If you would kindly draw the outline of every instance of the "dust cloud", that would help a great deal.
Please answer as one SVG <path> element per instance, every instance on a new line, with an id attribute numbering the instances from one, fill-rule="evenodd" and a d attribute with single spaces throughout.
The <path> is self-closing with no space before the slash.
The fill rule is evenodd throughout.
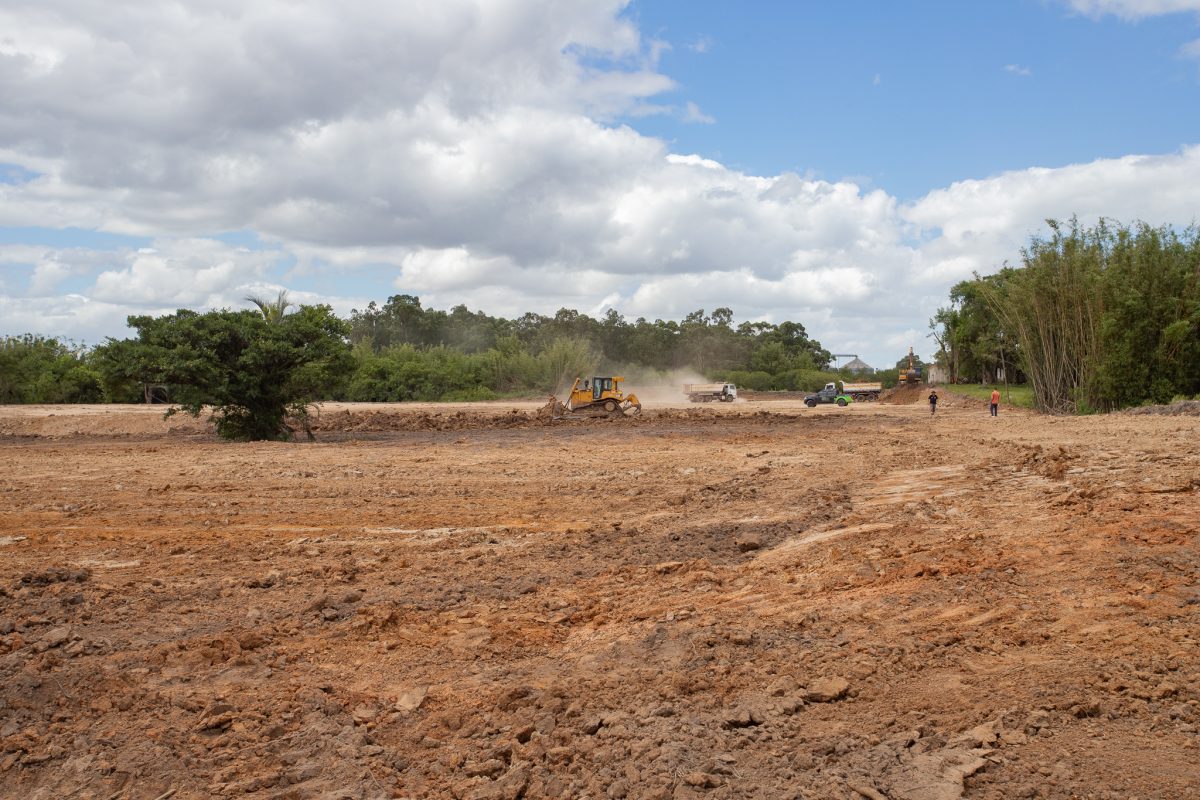
<path id="1" fill-rule="evenodd" d="M 661 372 L 649 372 L 643 369 L 631 368 L 623 374 L 627 377 L 623 387 L 627 393 L 634 393 L 644 405 L 676 405 L 689 402 L 683 390 L 684 383 L 707 383 L 712 382 L 693 369 L 688 368 Z"/>

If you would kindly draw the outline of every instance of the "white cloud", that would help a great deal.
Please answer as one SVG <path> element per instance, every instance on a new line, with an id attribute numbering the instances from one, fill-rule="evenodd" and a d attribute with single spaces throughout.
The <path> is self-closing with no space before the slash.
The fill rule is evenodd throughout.
<path id="1" fill-rule="evenodd" d="M 1200 59 L 1200 39 L 1197 39 L 1183 45 L 1180 49 L 1180 55 L 1186 58 L 1193 59 Z"/>
<path id="2" fill-rule="evenodd" d="M 27 181 L 0 184 L 0 226 L 71 227 L 151 237 L 151 251 L 0 247 L 0 263 L 23 264 L 22 278 L 3 281 L 0 316 L 8 332 L 39 331 L 87 338 L 122 333 L 125 314 L 244 305 L 243 296 L 288 287 L 299 301 L 329 300 L 342 314 L 367 302 L 355 275 L 377 274 L 374 300 L 394 291 L 419 294 L 427 306 L 467 305 L 497 314 L 614 307 L 630 316 L 675 317 L 700 307 L 732 306 L 741 319 L 799 319 L 828 346 L 873 356 L 933 313 L 953 282 L 1013 258 L 1046 216 L 1112 217 L 1187 224 L 1200 180 L 1200 150 L 1022 171 L 954 184 L 907 205 L 856 180 L 825 181 L 790 173 L 763 177 L 732 169 L 709 155 L 670 152 L 665 143 L 609 121 L 620 115 L 673 114 L 711 122 L 699 107 L 658 102 L 676 84 L 657 69 L 663 43 L 646 40 L 621 13 L 624 0 L 444 0 L 434 3 L 334 3 L 330 0 L 266 0 L 251 4 L 9 0 L 1 10 L 0 159 L 37 174 Z M 232 231 L 254 231 L 269 249 L 234 248 L 213 236 Z M 297 290 L 306 284 L 337 288 L 337 298 Z"/>
<path id="3" fill-rule="evenodd" d="M 942 284 L 967 277 L 974 271 L 991 272 L 1005 260 L 1015 261 L 1030 235 L 1044 230 L 1044 219 L 1076 215 L 1088 225 L 1103 216 L 1128 223 L 1140 219 L 1153 224 L 1190 224 L 1196 215 L 1196 186 L 1200 184 L 1200 146 L 1190 146 L 1177 154 L 1161 156 L 1129 156 L 1055 168 L 1034 168 L 1009 172 L 984 180 L 963 181 L 930 193 L 902 211 L 904 219 L 932 236 L 921 246 L 914 277 Z"/>
<path id="4" fill-rule="evenodd" d="M 1200 0 L 1066 0 L 1069 6 L 1078 13 L 1094 17 L 1113 15 L 1129 21 L 1147 17 L 1186 12 L 1200 13 Z"/>
<path id="5" fill-rule="evenodd" d="M 123 305 L 98 302 L 80 294 L 69 294 L 53 297 L 29 298 L 0 295 L 0 320 L 4 320 L 0 336 L 21 334 L 31 332 L 96 345 L 109 335 L 120 339 L 126 332 L 126 316 L 136 312 Z M 174 309 L 162 308 L 147 313 L 168 313 Z"/>
<path id="6" fill-rule="evenodd" d="M 709 52 L 713 44 L 713 40 L 707 36 L 700 36 L 687 45 L 687 49 L 698 54 L 703 54 Z"/>
<path id="7" fill-rule="evenodd" d="M 688 123 L 711 124 L 716 122 L 715 118 L 702 112 L 697 104 L 691 101 L 687 101 L 683 116 L 683 120 Z"/>
<path id="8" fill-rule="evenodd" d="M 89 293 L 90 298 L 110 303 L 135 306 L 210 307 L 225 304 L 235 289 L 261 279 L 269 267 L 280 259 L 280 253 L 235 248 L 214 240 L 190 238 L 156 240 L 154 246 L 124 252 L 121 265 L 99 273 Z"/>
<path id="9" fill-rule="evenodd" d="M 1004 70 L 1012 74 L 1024 77 L 1030 77 L 1033 73 L 1031 68 L 1016 64 L 1006 64 Z"/>

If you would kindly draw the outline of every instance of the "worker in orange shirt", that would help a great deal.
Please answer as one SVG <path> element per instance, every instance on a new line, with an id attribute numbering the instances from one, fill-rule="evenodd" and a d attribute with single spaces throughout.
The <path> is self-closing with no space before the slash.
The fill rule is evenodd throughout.
<path id="1" fill-rule="evenodd" d="M 990 411 L 991 416 L 995 417 L 998 416 L 998 408 L 1001 395 L 998 389 L 993 389 L 991 394 Z"/>

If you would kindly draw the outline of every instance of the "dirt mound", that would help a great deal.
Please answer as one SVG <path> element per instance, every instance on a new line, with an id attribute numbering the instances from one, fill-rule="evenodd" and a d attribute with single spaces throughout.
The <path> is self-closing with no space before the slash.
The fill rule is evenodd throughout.
<path id="1" fill-rule="evenodd" d="M 558 400 L 555 396 L 551 395 L 545 405 L 538 409 L 535 415 L 538 419 L 543 420 L 561 418 L 570 413 L 565 404 Z"/>
<path id="2" fill-rule="evenodd" d="M 113 405 L 37 405 L 5 406 L 0 417 L 0 437 L 20 437 L 53 439 L 84 436 L 95 437 L 191 436 L 212 433 L 212 427 L 204 416 L 198 419 L 182 413 L 165 418 L 166 407 L 159 405 Z"/>
<path id="3" fill-rule="evenodd" d="M 905 405 L 926 402 L 931 387 L 925 384 L 904 384 L 884 391 L 880 395 L 879 402 L 894 405 Z M 943 394 L 939 391 L 939 398 Z"/>
<path id="4" fill-rule="evenodd" d="M 927 405 L 930 392 L 936 391 L 938 396 L 938 407 L 942 409 L 987 409 L 987 401 L 948 390 L 944 387 L 927 384 L 897 386 L 881 394 L 880 402 L 893 405 Z"/>
<path id="5" fill-rule="evenodd" d="M 521 428 L 546 424 L 554 418 L 542 416 L 541 412 L 529 413 L 514 409 L 501 413 L 476 412 L 463 410 L 442 412 L 430 411 L 373 411 L 369 410 L 357 411 L 344 410 L 323 414 L 311 425 L 313 432 L 342 432 L 346 433 L 400 431 L 454 431 L 485 428 L 496 429 Z"/>
<path id="6" fill-rule="evenodd" d="M 767 411 L 737 412 L 709 407 L 646 409 L 635 415 L 620 412 L 610 413 L 600 408 L 573 412 L 555 398 L 550 398 L 546 404 L 534 411 L 509 410 L 503 412 L 470 410 L 422 411 L 401 409 L 373 410 L 340 410 L 324 414 L 311 425 L 315 433 L 339 432 L 343 433 L 405 431 L 456 431 L 486 429 L 518 429 L 567 424 L 573 425 L 614 423 L 631 425 L 660 424 L 683 422 L 722 424 L 737 421 L 767 424 L 797 420 L 797 416 Z"/>
<path id="7" fill-rule="evenodd" d="M 1144 406 L 1125 410 L 1119 413 L 1127 415 L 1188 416 L 1200 416 L 1200 400 L 1189 400 L 1163 405 Z"/>

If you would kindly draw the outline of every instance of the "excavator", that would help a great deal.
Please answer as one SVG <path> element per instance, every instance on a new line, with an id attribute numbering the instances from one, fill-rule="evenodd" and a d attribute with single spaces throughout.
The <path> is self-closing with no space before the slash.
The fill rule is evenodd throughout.
<path id="1" fill-rule="evenodd" d="M 613 414 L 635 415 L 641 411 L 642 406 L 635 394 L 622 392 L 619 385 L 625 378 L 618 376 L 599 376 L 590 378 L 576 378 L 568 396 L 565 406 L 570 412 L 601 411 Z"/>
<path id="2" fill-rule="evenodd" d="M 915 358 L 913 348 L 910 347 L 908 355 L 908 364 L 907 369 L 900 369 L 898 373 L 898 383 L 905 384 L 911 384 L 920 383 L 922 379 L 922 370 L 920 364 Z"/>

